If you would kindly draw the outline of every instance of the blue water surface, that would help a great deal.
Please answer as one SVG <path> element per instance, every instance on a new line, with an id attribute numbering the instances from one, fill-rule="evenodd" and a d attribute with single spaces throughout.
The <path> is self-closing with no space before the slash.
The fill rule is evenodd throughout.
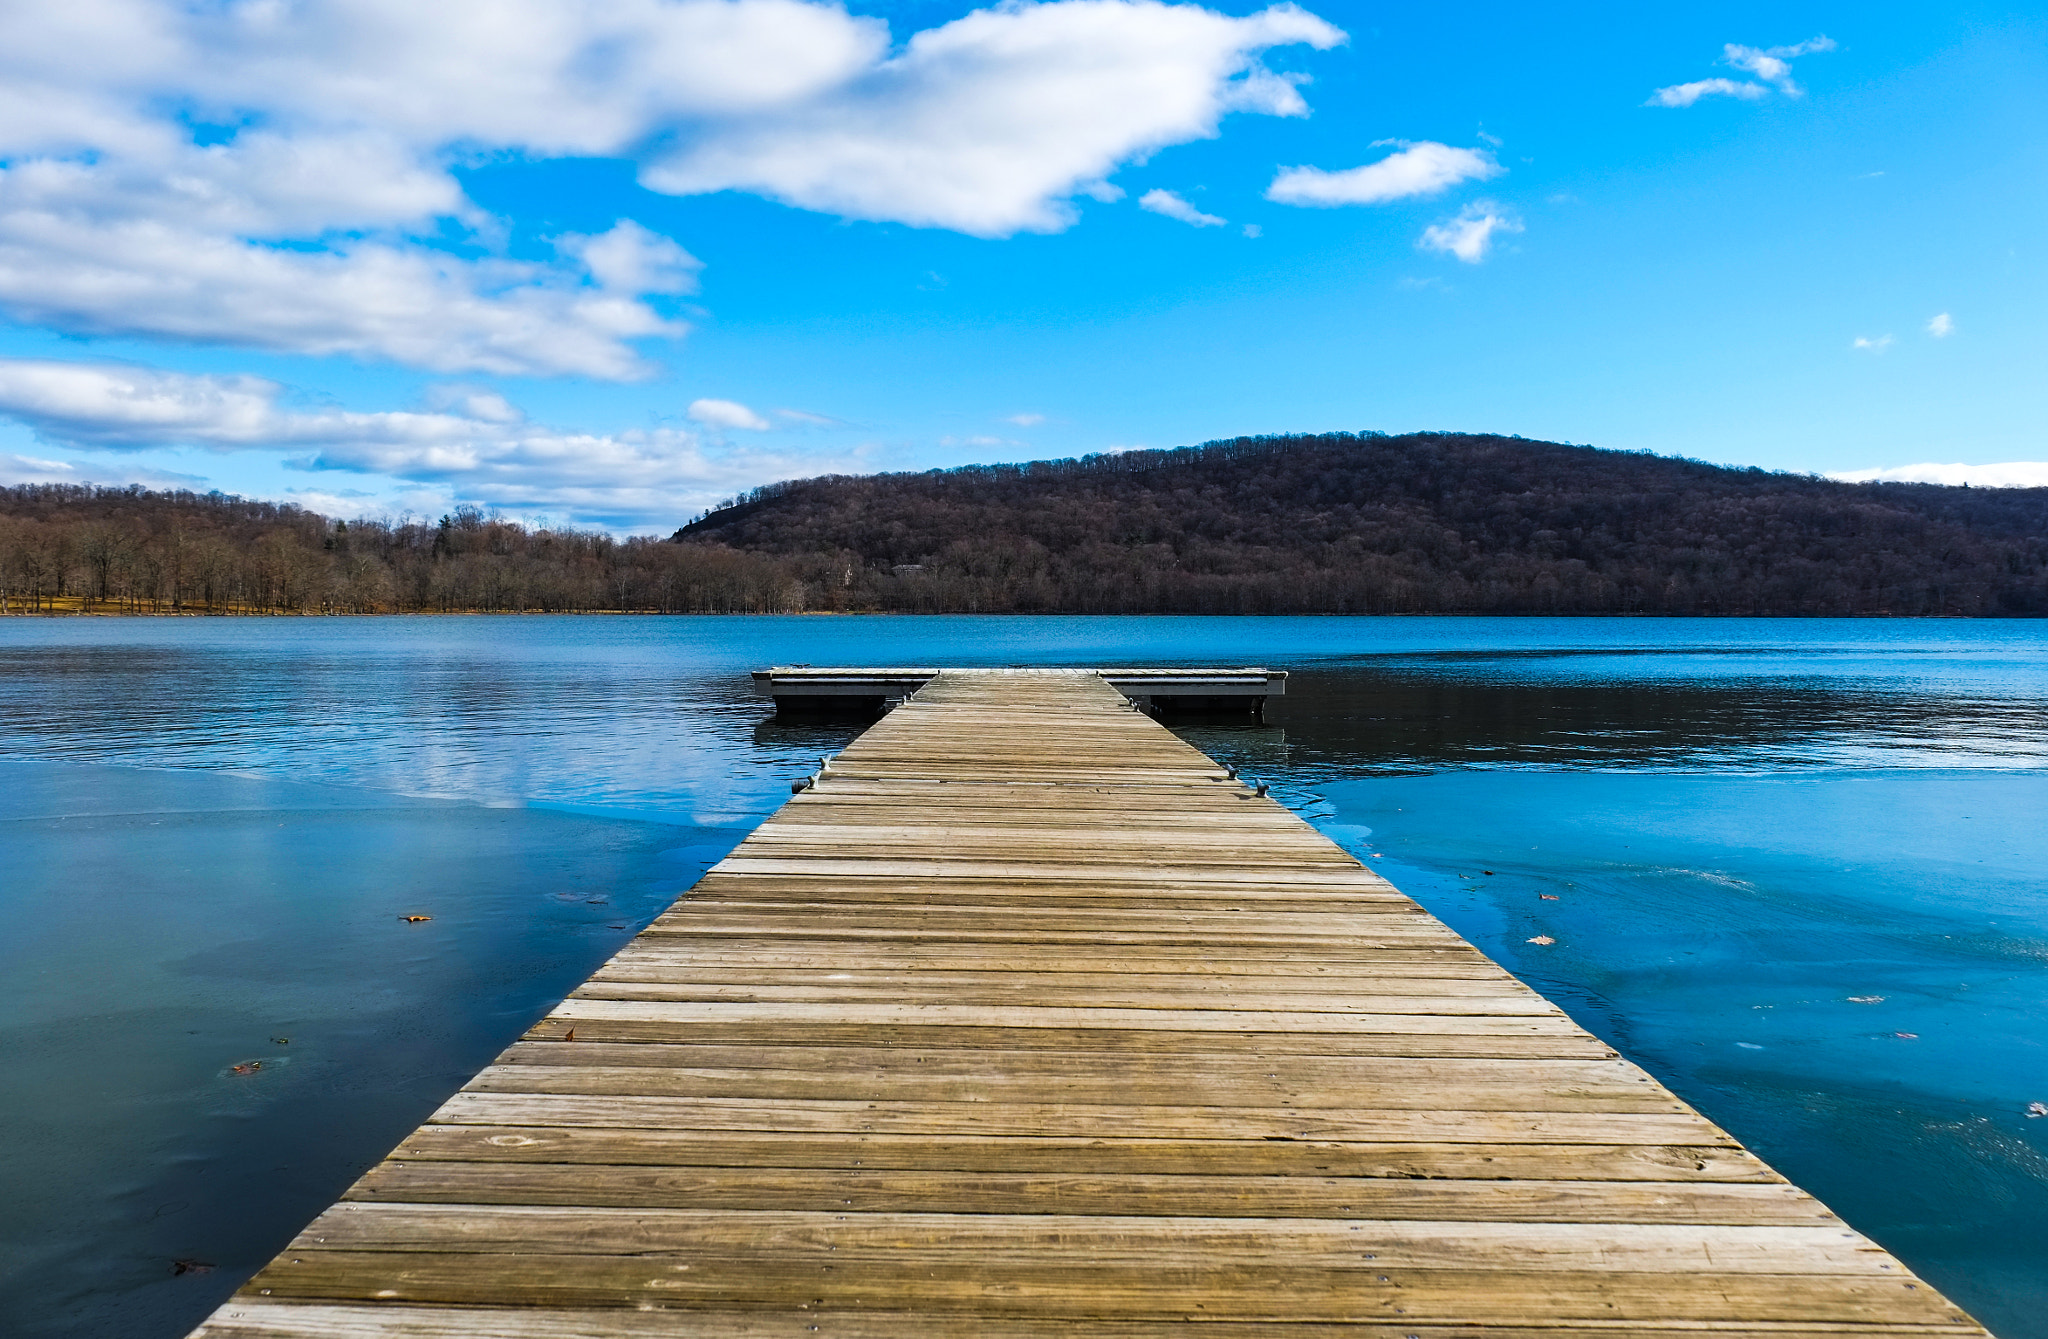
<path id="1" fill-rule="evenodd" d="M 28 1335 L 180 1335 L 391 1145 L 786 798 L 789 784 L 859 726 L 776 722 L 746 675 L 759 664 L 1262 664 L 1292 671 L 1263 723 L 1183 722 L 1189 740 L 1275 784 L 1274 792 L 2012 1339 L 2048 1334 L 2048 1121 L 2026 1115 L 2047 1094 L 2048 626 L 2020 622 L 1586 619 L 510 618 L 0 620 L 0 1228 L 0 1330 Z"/>

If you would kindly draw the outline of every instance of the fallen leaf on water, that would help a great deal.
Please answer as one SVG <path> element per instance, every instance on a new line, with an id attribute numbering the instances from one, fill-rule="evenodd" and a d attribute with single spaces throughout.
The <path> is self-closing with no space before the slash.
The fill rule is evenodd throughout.
<path id="1" fill-rule="evenodd" d="M 1482 874 L 1488 876 L 1492 876 L 1495 872 L 1491 870 L 1482 870 Z"/>
<path id="2" fill-rule="evenodd" d="M 204 1274 L 212 1272 L 216 1267 L 213 1263 L 192 1259 L 177 1259 L 172 1261 L 172 1271 L 174 1275 L 197 1274 Z"/>
<path id="3" fill-rule="evenodd" d="M 1886 997 L 1879 995 L 1869 995 L 1865 996 L 1846 997 L 1848 1002 L 1863 1004 L 1869 1004 L 1883 1002 Z"/>
<path id="4" fill-rule="evenodd" d="M 1545 935 L 1534 936 L 1525 941 L 1532 944 L 1545 945 L 1553 945 L 1556 941 L 1552 937 Z"/>
<path id="5" fill-rule="evenodd" d="M 2025 1114 L 2030 1118 L 2048 1116 L 2048 1103 L 2035 1101 L 2028 1104 Z"/>
<path id="6" fill-rule="evenodd" d="M 253 1060 L 231 1066 L 231 1072 L 240 1075 L 252 1074 L 262 1068 L 262 1060 Z"/>
<path id="7" fill-rule="evenodd" d="M 1560 900 L 1559 895 L 1545 894 L 1540 894 L 1539 897 L 1543 900 Z"/>
<path id="8" fill-rule="evenodd" d="M 273 1044 L 282 1045 L 286 1045 L 290 1044 L 290 1037 L 274 1036 L 269 1039 Z"/>
<path id="9" fill-rule="evenodd" d="M 419 914 L 407 914 L 399 918 L 410 923 L 414 923 L 430 921 L 432 917 L 427 915 Z"/>
<path id="10" fill-rule="evenodd" d="M 1899 1039 L 1918 1039 L 1918 1034 L 1900 1031 L 1895 1031 L 1892 1036 Z"/>

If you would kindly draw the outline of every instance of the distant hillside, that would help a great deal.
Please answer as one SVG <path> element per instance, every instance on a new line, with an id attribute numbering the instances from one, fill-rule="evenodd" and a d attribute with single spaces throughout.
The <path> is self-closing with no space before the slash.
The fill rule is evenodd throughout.
<path id="1" fill-rule="evenodd" d="M 295 507 L 210 494 L 56 484 L 0 488 L 0 612 L 365 613 L 431 611 L 791 612 L 822 609 L 951 612 L 1903 614 L 2048 614 L 2048 491 L 1861 485 L 1500 437 L 1366 435 L 1242 439 L 1194 448 L 916 474 L 811 479 L 771 485 L 687 525 L 670 540 L 528 527 L 463 506 L 435 521 L 339 522 Z"/>
<path id="2" fill-rule="evenodd" d="M 707 514 L 673 536 L 679 547 L 715 546 L 788 562 L 815 606 L 963 612 L 1888 614 L 2037 615 L 2048 613 L 2048 491 L 1861 484 L 1505 437 L 1432 434 L 1244 438 L 1177 450 L 870 477 L 832 476 L 770 485 Z"/>

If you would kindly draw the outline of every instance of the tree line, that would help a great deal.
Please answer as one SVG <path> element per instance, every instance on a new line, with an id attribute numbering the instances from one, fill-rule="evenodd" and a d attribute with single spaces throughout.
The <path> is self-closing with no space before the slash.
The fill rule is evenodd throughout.
<path id="1" fill-rule="evenodd" d="M 655 537 L 621 538 L 570 528 L 531 529 L 465 505 L 437 520 L 336 521 L 295 506 L 209 493 L 68 485 L 30 485 L 0 489 L 0 608 L 10 612 L 286 613 L 495 612 L 795 612 L 806 607 L 802 565 L 707 545 L 676 545 Z"/>

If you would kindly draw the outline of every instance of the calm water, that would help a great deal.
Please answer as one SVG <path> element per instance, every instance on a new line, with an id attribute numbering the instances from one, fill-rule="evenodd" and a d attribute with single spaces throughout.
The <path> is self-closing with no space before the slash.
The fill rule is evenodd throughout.
<path id="1" fill-rule="evenodd" d="M 367 1166 L 787 797 L 789 783 L 854 728 L 777 725 L 745 677 L 759 663 L 1262 663 L 1295 672 L 1264 726 L 1183 726 L 1191 741 L 1276 784 L 1276 793 L 1968 1306 L 2006 1339 L 2048 1335 L 2048 1122 L 2024 1113 L 2048 1088 L 2048 626 L 2022 623 L 1423 619 L 459 619 L 0 621 L 0 1332 L 151 1339 L 182 1334 Z"/>

